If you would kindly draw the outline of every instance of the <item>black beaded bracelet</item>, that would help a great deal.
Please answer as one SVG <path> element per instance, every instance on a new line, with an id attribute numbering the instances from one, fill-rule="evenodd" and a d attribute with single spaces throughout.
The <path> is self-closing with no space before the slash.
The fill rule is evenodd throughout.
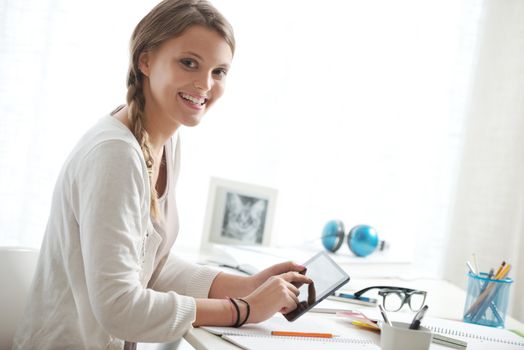
<path id="1" fill-rule="evenodd" d="M 250 315 L 250 306 L 248 302 L 243 299 L 239 298 L 237 299 L 240 301 L 241 301 L 246 304 L 247 308 L 247 311 L 246 316 L 242 323 L 237 327 L 239 327 L 245 324 L 247 321 Z"/>
<path id="2" fill-rule="evenodd" d="M 236 311 L 237 318 L 236 316 L 236 321 L 233 326 L 237 328 L 241 326 L 240 321 L 240 311 L 238 305 L 234 299 L 230 297 L 228 297 L 228 298 L 233 305 Z"/>

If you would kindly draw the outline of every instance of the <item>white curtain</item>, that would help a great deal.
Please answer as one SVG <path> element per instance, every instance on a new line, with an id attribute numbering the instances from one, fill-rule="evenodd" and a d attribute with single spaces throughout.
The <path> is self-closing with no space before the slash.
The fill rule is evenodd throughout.
<path id="1" fill-rule="evenodd" d="M 465 127 L 464 140 L 447 247 L 445 277 L 459 285 L 465 287 L 465 260 L 472 260 L 473 252 L 477 257 L 479 269 L 486 272 L 492 267 L 496 269 L 503 260 L 513 265 L 509 275 L 515 280 L 512 290 L 512 316 L 524 321 L 524 90 L 524 2 L 519 0 L 498 1 L 491 0 L 486 2 L 480 28 L 477 62 L 474 70 L 473 83 Z"/>

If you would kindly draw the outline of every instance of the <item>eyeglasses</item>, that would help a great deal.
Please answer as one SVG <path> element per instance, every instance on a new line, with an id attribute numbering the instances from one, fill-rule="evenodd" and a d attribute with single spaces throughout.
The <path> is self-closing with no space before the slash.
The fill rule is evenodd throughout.
<path id="1" fill-rule="evenodd" d="M 427 292 L 408 288 L 389 286 L 372 286 L 354 293 L 355 297 L 359 297 L 368 291 L 374 289 L 379 289 L 378 294 L 383 297 L 383 307 L 388 311 L 394 312 L 400 310 L 407 302 L 411 310 L 415 312 L 420 310 L 424 304 Z"/>

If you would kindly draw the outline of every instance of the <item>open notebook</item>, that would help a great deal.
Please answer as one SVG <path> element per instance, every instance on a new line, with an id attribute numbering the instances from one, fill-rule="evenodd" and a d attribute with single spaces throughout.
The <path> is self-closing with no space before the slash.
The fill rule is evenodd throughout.
<path id="1" fill-rule="evenodd" d="M 380 348 L 369 341 L 363 342 L 359 340 L 347 338 L 332 338 L 328 339 L 320 338 L 292 337 L 273 336 L 269 335 L 264 336 L 260 335 L 222 335 L 223 338 L 240 347 L 247 350 L 287 350 L 291 349 L 310 350 L 326 349 L 329 350 L 379 350 Z"/>
<path id="2" fill-rule="evenodd" d="M 224 327 L 200 327 L 214 334 L 219 335 L 224 339 L 244 349 L 254 350 L 265 349 L 277 350 L 284 349 L 294 349 L 307 350 L 311 349 L 342 350 L 352 349 L 359 350 L 380 350 L 374 341 L 358 330 L 347 330 L 345 325 L 341 325 L 335 320 L 304 316 L 293 322 L 289 322 L 281 316 L 277 315 L 264 322 L 257 324 L 249 324 L 240 328 Z M 316 338 L 277 336 L 271 335 L 271 331 L 277 331 L 317 332 L 338 334 L 341 335 L 334 338 Z"/>
<path id="3" fill-rule="evenodd" d="M 351 325 L 344 318 L 328 317 L 320 317 L 307 314 L 294 322 L 289 322 L 279 315 L 259 324 L 248 324 L 238 329 L 229 327 L 200 327 L 210 332 L 221 336 L 232 343 L 245 349 L 268 349 L 275 350 L 296 348 L 301 350 L 316 349 L 332 349 L 379 350 L 380 335 Z M 494 328 L 438 318 L 427 317 L 423 319 L 422 325 L 432 330 L 433 332 L 467 342 L 467 350 L 524 350 L 524 338 L 507 330 Z M 272 330 L 316 332 L 337 334 L 341 336 L 329 339 L 315 338 L 279 337 L 270 335 Z M 413 313 L 388 313 L 392 321 L 410 322 L 413 317 Z M 360 310 L 370 318 L 379 319 L 379 313 L 375 309 L 365 308 Z M 450 349 L 452 348 L 432 342 L 430 350 Z"/>

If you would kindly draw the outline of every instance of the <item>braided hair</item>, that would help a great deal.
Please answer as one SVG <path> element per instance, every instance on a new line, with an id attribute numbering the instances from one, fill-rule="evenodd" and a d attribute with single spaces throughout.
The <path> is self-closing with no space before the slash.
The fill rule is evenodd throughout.
<path id="1" fill-rule="evenodd" d="M 215 31 L 223 37 L 234 54 L 235 44 L 233 30 L 228 21 L 206 0 L 164 0 L 156 6 L 138 23 L 133 32 L 130 43 L 130 60 L 127 78 L 127 97 L 128 115 L 132 131 L 140 146 L 148 169 L 151 192 L 150 212 L 153 217 L 158 217 L 158 196 L 153 179 L 153 173 L 154 159 L 152 153 L 148 134 L 144 126 L 144 114 L 146 102 L 143 87 L 144 76 L 139 68 L 139 59 L 141 54 L 157 47 L 168 40 L 181 35 L 188 28 L 195 25 L 199 25 Z"/>

